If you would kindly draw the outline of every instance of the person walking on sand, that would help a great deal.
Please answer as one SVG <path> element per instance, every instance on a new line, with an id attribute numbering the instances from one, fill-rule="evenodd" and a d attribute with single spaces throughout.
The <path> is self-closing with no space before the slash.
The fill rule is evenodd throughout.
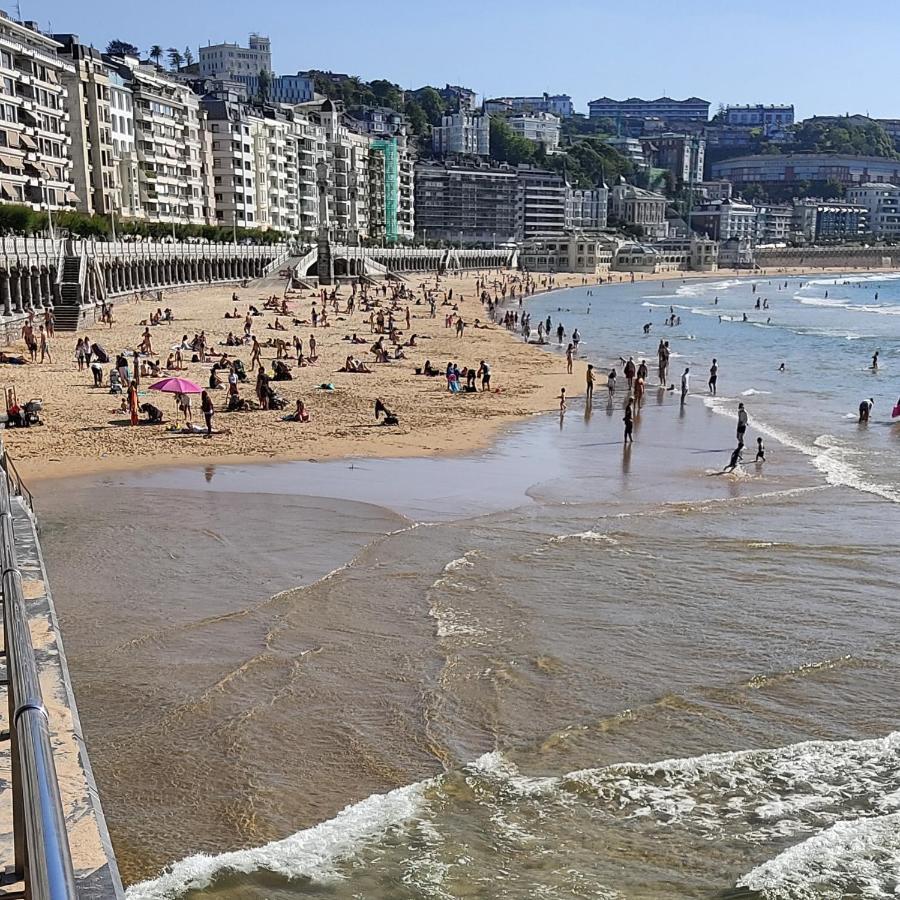
<path id="1" fill-rule="evenodd" d="M 133 378 L 129 384 L 128 391 L 127 400 L 131 426 L 138 426 L 138 412 L 139 408 L 137 384 Z"/>
<path id="2" fill-rule="evenodd" d="M 262 369 L 261 358 L 261 347 L 255 335 L 254 337 L 253 335 L 250 362 L 250 369 L 252 372 L 257 365 Z"/>
<path id="3" fill-rule="evenodd" d="M 748 422 L 748 416 L 743 403 L 739 403 L 738 410 L 737 432 L 736 435 L 738 442 L 743 445 Z"/>
<path id="4" fill-rule="evenodd" d="M 40 362 L 43 363 L 45 358 L 52 364 L 50 340 L 47 331 L 42 324 L 40 327 L 40 351 L 41 355 Z"/>
<path id="5" fill-rule="evenodd" d="M 633 385 L 636 372 L 636 367 L 632 357 L 629 357 L 624 366 L 624 372 L 628 387 L 628 391 L 631 392 L 633 388 Z"/>
<path id="6" fill-rule="evenodd" d="M 623 420 L 624 422 L 624 443 L 633 443 L 633 426 L 634 422 L 633 407 L 633 401 L 629 398 L 625 407 Z"/>
<path id="7" fill-rule="evenodd" d="M 573 372 L 574 344 L 570 343 L 569 342 L 566 352 L 567 370 L 567 374 L 571 375 Z"/>
<path id="8" fill-rule="evenodd" d="M 710 392 L 714 397 L 717 392 L 717 374 L 718 370 L 717 359 L 713 358 L 709 373 L 708 387 Z"/>
<path id="9" fill-rule="evenodd" d="M 593 399 L 594 385 L 595 381 L 594 366 L 589 364 L 586 371 L 586 402 L 591 403 Z"/>
<path id="10" fill-rule="evenodd" d="M 610 400 L 611 403 L 615 390 L 617 377 L 616 368 L 612 368 L 607 377 L 607 384 Z"/>
<path id="11" fill-rule="evenodd" d="M 207 429 L 207 437 L 212 437 L 212 421 L 214 413 L 214 404 L 207 390 L 203 390 L 201 394 L 201 408 L 205 421 Z"/>
<path id="12" fill-rule="evenodd" d="M 481 360 L 478 372 L 481 378 L 482 386 L 482 392 L 489 392 L 490 388 L 491 374 L 490 367 L 485 360 Z"/>
<path id="13" fill-rule="evenodd" d="M 684 405 L 686 401 L 686 398 L 689 392 L 689 381 L 690 371 L 689 367 L 686 367 L 681 378 L 681 404 Z"/>
<path id="14" fill-rule="evenodd" d="M 634 395 L 636 411 L 639 412 L 641 408 L 645 389 L 645 383 L 642 377 L 638 376 L 635 382 L 634 391 Z"/>

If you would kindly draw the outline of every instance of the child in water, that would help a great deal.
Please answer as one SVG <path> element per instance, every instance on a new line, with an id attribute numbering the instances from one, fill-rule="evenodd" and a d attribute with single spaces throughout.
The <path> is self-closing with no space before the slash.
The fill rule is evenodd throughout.
<path id="1" fill-rule="evenodd" d="M 757 437 L 757 452 L 755 460 L 756 463 L 765 462 L 765 450 L 762 437 Z"/>

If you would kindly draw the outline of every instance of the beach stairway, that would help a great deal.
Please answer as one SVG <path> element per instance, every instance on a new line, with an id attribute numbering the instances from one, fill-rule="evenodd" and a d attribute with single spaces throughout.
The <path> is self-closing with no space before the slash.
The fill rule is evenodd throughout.
<path id="1" fill-rule="evenodd" d="M 84 271 L 83 261 L 80 255 L 66 255 L 63 259 L 60 277 L 60 303 L 54 310 L 55 328 L 60 331 L 76 331 L 82 314 L 83 283 Z"/>

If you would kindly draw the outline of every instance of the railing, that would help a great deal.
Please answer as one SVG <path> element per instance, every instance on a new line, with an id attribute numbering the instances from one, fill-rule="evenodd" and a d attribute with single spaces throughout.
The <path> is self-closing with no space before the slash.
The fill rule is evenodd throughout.
<path id="1" fill-rule="evenodd" d="M 10 487 L 22 488 L 21 480 L 5 453 L 1 451 L 6 477 L 0 479 L 0 555 L 5 653 L 6 657 L 12 778 L 15 872 L 25 883 L 25 896 L 31 900 L 76 900 L 75 880 L 59 786 L 50 740 L 49 717 L 42 698 L 35 655 L 24 600 L 22 577 L 18 567 L 13 525 Z"/>
<path id="2" fill-rule="evenodd" d="M 9 495 L 18 496 L 25 502 L 32 513 L 34 512 L 33 496 L 23 481 L 10 455 L 0 446 L 0 468 L 4 473 Z"/>

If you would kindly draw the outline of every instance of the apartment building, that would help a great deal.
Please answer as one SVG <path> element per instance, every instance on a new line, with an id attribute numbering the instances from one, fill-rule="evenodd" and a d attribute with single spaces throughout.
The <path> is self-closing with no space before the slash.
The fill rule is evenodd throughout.
<path id="1" fill-rule="evenodd" d="M 563 176 L 555 173 L 523 165 L 518 167 L 517 172 L 519 187 L 519 240 L 527 240 L 538 235 L 561 234 L 565 229 L 568 187 Z"/>
<path id="2" fill-rule="evenodd" d="M 652 165 L 658 168 L 665 169 L 672 173 L 676 185 L 680 186 L 691 182 L 698 183 L 702 181 L 705 158 L 705 140 L 694 135 L 665 133 L 642 141 L 645 157 L 649 159 Z"/>
<path id="3" fill-rule="evenodd" d="M 509 116 L 507 121 L 512 129 L 516 134 L 544 147 L 548 151 L 553 151 L 558 148 L 560 139 L 560 120 L 555 114 L 543 113 L 520 113 Z"/>
<path id="4" fill-rule="evenodd" d="M 693 228 L 715 241 L 722 241 L 730 239 L 746 239 L 755 244 L 757 237 L 757 211 L 752 205 L 735 199 L 720 201 L 713 201 L 695 208 L 692 214 L 691 224 Z"/>
<path id="5" fill-rule="evenodd" d="M 274 103 L 294 104 L 312 101 L 315 97 L 315 87 L 313 77 L 307 73 L 298 73 L 294 75 L 280 75 L 272 77 L 268 96 L 268 100 Z"/>
<path id="6" fill-rule="evenodd" d="M 108 215 L 116 206 L 118 187 L 112 140 L 109 73 L 99 51 L 79 43 L 76 34 L 53 35 L 60 45 L 59 54 L 72 65 L 61 72 L 61 80 L 66 90 L 72 154 L 72 175 L 79 209 L 89 214 Z"/>
<path id="7" fill-rule="evenodd" d="M 553 115 L 559 118 L 571 118 L 574 114 L 574 106 L 570 95 L 550 95 L 546 93 L 540 96 L 526 97 L 505 97 L 486 100 L 484 104 L 484 112 L 488 114 L 535 113 L 545 113 Z"/>
<path id="8" fill-rule="evenodd" d="M 725 124 L 755 128 L 762 128 L 764 132 L 777 131 L 794 124 L 794 105 L 764 104 L 754 105 L 729 105 L 725 107 L 723 118 Z"/>
<path id="9" fill-rule="evenodd" d="M 205 113 L 201 113 L 199 98 L 186 86 L 168 77 L 154 66 L 141 63 L 133 57 L 106 57 L 107 65 L 118 74 L 131 94 L 132 102 L 135 153 L 137 157 L 139 201 L 143 217 L 149 220 L 177 224 L 213 224 L 214 201 L 208 196 L 208 173 L 212 168 L 212 160 L 208 158 L 209 143 L 203 138 L 202 131 L 205 126 Z"/>
<path id="10" fill-rule="evenodd" d="M 72 170 L 69 115 L 66 111 L 67 97 L 63 79 L 74 74 L 74 66 L 59 56 L 60 44 L 39 31 L 34 23 L 16 23 L 0 11 L 0 161 L 0 200 L 27 204 L 35 209 L 50 207 L 56 209 L 72 206 L 77 200 Z"/>
<path id="11" fill-rule="evenodd" d="M 593 188 L 582 189 L 567 187 L 565 227 L 567 231 L 583 231 L 590 232 L 606 228 L 608 216 L 609 190 L 607 186 L 602 183 Z"/>
<path id="12" fill-rule="evenodd" d="M 435 153 L 442 156 L 455 155 L 467 155 L 487 157 L 490 153 L 490 116 L 466 112 L 459 112 L 443 116 L 441 125 L 434 128 L 432 134 L 432 146 Z"/>
<path id="13" fill-rule="evenodd" d="M 513 167 L 467 166 L 454 163 L 418 162 L 415 168 L 416 233 L 421 239 L 432 241 L 443 241 L 453 244 L 480 244 L 488 246 L 520 239 L 518 172 Z"/>
<path id="14" fill-rule="evenodd" d="M 755 205 L 757 219 L 756 238 L 756 243 L 785 243 L 792 237 L 793 205 Z"/>
<path id="15" fill-rule="evenodd" d="M 115 68 L 108 68 L 110 126 L 115 183 L 112 201 L 112 209 L 123 218 L 143 218 L 143 211 L 140 199 L 140 174 L 135 139 L 133 95 L 128 83 Z"/>
<path id="16" fill-rule="evenodd" d="M 900 186 L 884 183 L 866 183 L 848 189 L 846 197 L 848 202 L 866 207 L 868 211 L 868 226 L 873 235 L 878 238 L 897 239 L 900 235 Z"/>
<path id="17" fill-rule="evenodd" d="M 836 243 L 857 240 L 868 232 L 868 209 L 860 204 L 809 198 L 795 201 L 792 228 L 795 239 L 803 242 L 814 243 Z"/>

